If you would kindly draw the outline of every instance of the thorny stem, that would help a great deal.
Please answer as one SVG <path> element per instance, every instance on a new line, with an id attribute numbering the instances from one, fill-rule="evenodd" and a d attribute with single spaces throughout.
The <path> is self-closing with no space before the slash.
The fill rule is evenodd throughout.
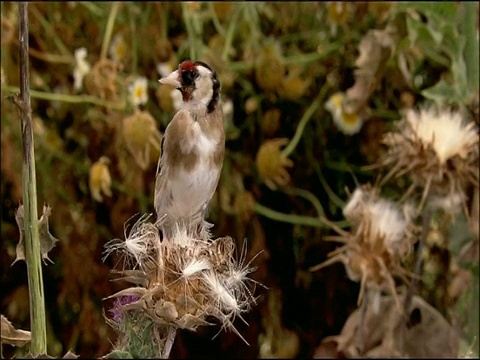
<path id="1" fill-rule="evenodd" d="M 295 132 L 294 136 L 288 145 L 284 149 L 281 154 L 285 158 L 289 156 L 295 149 L 299 142 L 301 138 L 306 125 L 313 115 L 323 102 L 325 96 L 329 88 L 328 83 L 325 83 L 316 99 L 311 103 L 309 107 L 305 112 L 300 121 Z"/>
<path id="2" fill-rule="evenodd" d="M 168 359 L 175 339 L 176 335 L 177 328 L 174 326 L 169 325 L 171 326 L 168 326 L 168 331 L 164 346 L 161 354 L 161 358 L 164 359 Z"/>
<path id="3" fill-rule="evenodd" d="M 19 8 L 20 78 L 20 95 L 13 98 L 20 111 L 21 117 L 22 140 L 23 150 L 22 179 L 24 210 L 24 221 L 25 249 L 28 274 L 29 302 L 30 307 L 31 337 L 30 351 L 33 357 L 47 354 L 47 348 L 45 310 L 43 281 L 41 264 L 37 206 L 35 162 L 31 110 L 29 90 L 30 85 L 29 81 L 28 36 L 28 2 L 20 2 Z"/>
<path id="4" fill-rule="evenodd" d="M 106 28 L 103 40 L 100 59 L 102 59 L 102 60 L 107 58 L 107 54 L 111 39 L 113 31 L 114 24 L 119 10 L 122 3 L 120 2 L 114 2 L 112 5 L 107 22 Z"/>

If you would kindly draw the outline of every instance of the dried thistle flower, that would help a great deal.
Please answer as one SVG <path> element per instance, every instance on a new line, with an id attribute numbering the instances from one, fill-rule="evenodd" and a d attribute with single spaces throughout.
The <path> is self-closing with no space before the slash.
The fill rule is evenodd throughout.
<path id="1" fill-rule="evenodd" d="M 75 50 L 74 56 L 75 58 L 75 67 L 73 71 L 74 83 L 74 89 L 77 91 L 83 89 L 83 80 L 86 75 L 90 72 L 91 67 L 86 59 L 87 55 L 87 50 L 83 47 Z"/>
<path id="2" fill-rule="evenodd" d="M 420 205 L 420 209 L 428 195 L 443 196 L 465 193 L 467 186 L 472 185 L 478 187 L 479 179 L 479 170 L 478 166 L 479 156 L 479 139 L 478 130 L 474 122 L 466 123 L 459 112 L 443 109 L 428 107 L 418 111 L 411 109 L 406 111 L 405 116 L 397 123 L 396 131 L 386 134 L 383 141 L 388 147 L 388 151 L 380 162 L 380 166 L 388 166 L 392 168 L 385 178 L 384 182 L 392 176 L 399 177 L 406 174 L 412 181 L 411 188 L 406 191 L 407 195 L 417 187 L 424 187 Z"/>
<path id="3" fill-rule="evenodd" d="M 99 160 L 92 165 L 90 169 L 89 176 L 89 185 L 92 196 L 96 201 L 101 202 L 103 201 L 102 193 L 109 197 L 113 196 L 112 195 L 110 187 L 111 187 L 111 178 L 108 166 L 110 163 L 109 157 L 103 156 L 99 158 Z"/>
<path id="4" fill-rule="evenodd" d="M 274 190 L 279 186 L 284 186 L 288 184 L 290 180 L 290 176 L 286 169 L 293 166 L 293 161 L 282 155 L 280 148 L 285 145 L 288 144 L 289 140 L 285 138 L 278 138 L 276 139 L 268 140 L 263 143 L 257 153 L 256 160 L 256 165 L 260 176 L 268 187 Z"/>
<path id="5" fill-rule="evenodd" d="M 151 114 L 147 111 L 141 111 L 137 109 L 133 114 L 123 119 L 122 134 L 128 149 L 141 169 L 144 170 L 149 166 L 152 160 L 158 158 L 157 154 L 160 155 L 160 148 L 162 135 L 156 125 L 155 120 Z M 151 154 L 152 150 L 157 153 L 152 154 Z"/>
<path id="6" fill-rule="evenodd" d="M 235 244 L 231 236 L 215 239 L 196 239 L 180 228 L 169 240 L 161 238 L 160 230 L 163 218 L 154 223 L 148 221 L 150 216 L 142 216 L 131 229 L 124 240 L 115 239 L 106 244 L 105 257 L 113 252 L 118 251 L 125 256 L 124 267 L 119 273 L 123 275 L 123 279 L 136 286 L 121 291 L 108 298 L 114 298 L 126 296 L 137 296 L 137 300 L 124 305 L 117 303 L 115 311 L 124 311 L 144 313 L 155 326 L 162 327 L 168 326 L 195 331 L 198 326 L 211 324 L 206 320 L 213 317 L 221 322 L 223 328 L 228 328 L 234 331 L 243 339 L 233 325 L 234 319 L 250 309 L 251 304 L 255 302 L 253 293 L 256 282 L 247 277 L 254 270 L 250 265 L 252 260 L 245 264 L 246 247 L 244 247 L 239 261 L 234 260 Z"/>
<path id="7" fill-rule="evenodd" d="M 325 104 L 325 108 L 331 113 L 334 123 L 340 131 L 347 135 L 352 135 L 359 132 L 363 124 L 363 118 L 359 114 L 355 113 L 351 113 L 346 111 L 344 106 L 345 100 L 345 94 L 341 92 L 336 92 L 338 93 L 333 94 Z"/>
<path id="8" fill-rule="evenodd" d="M 338 228 L 333 228 L 340 234 L 330 239 L 346 244 L 329 254 L 330 259 L 319 265 L 312 267 L 310 271 L 314 271 L 337 262 L 342 262 L 345 266 L 347 274 L 352 281 L 361 281 L 361 287 L 358 302 L 362 300 L 365 289 L 382 290 L 389 290 L 396 299 L 394 275 L 408 283 L 407 275 L 410 274 L 401 266 L 401 262 L 410 254 L 415 238 L 416 229 L 413 223 L 412 212 L 410 206 L 404 206 L 402 210 L 394 203 L 378 196 L 377 191 L 366 186 L 355 189 L 343 210 L 344 216 L 351 224 L 351 231 L 347 232 Z"/>

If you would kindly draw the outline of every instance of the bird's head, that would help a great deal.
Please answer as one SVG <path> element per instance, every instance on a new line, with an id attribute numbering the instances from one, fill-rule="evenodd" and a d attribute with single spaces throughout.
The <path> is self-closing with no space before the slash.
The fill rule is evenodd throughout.
<path id="1" fill-rule="evenodd" d="M 215 71 L 210 66 L 203 62 L 199 61 L 194 62 L 190 60 L 186 60 L 179 64 L 178 69 L 174 71 L 167 76 L 160 79 L 159 83 L 173 86 L 179 90 L 182 94 L 183 102 L 195 107 L 202 105 L 206 107 L 208 113 L 213 111 L 216 107 L 219 101 L 220 95 L 220 82 Z"/>

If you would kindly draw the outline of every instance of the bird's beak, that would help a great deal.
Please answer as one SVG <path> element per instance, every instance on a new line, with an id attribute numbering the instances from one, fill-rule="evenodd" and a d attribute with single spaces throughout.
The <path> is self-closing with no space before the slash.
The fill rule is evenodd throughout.
<path id="1" fill-rule="evenodd" d="M 179 74 L 178 70 L 175 70 L 167 76 L 160 79 L 159 80 L 160 83 L 163 84 L 170 85 L 176 88 L 181 88 L 182 85 L 179 80 Z"/>

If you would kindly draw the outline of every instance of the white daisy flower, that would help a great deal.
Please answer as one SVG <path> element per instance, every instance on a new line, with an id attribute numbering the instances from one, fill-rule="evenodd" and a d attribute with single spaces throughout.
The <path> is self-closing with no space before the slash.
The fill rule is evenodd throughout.
<path id="1" fill-rule="evenodd" d="M 147 79 L 144 77 L 137 77 L 133 83 L 129 88 L 130 98 L 131 101 L 134 106 L 137 106 L 145 104 L 148 100 L 147 83 Z"/>
<path id="2" fill-rule="evenodd" d="M 109 52 L 111 58 L 114 62 L 119 63 L 123 61 L 126 55 L 127 49 L 127 45 L 122 34 L 116 34 L 114 37 L 110 47 Z"/>
<path id="3" fill-rule="evenodd" d="M 333 120 L 338 129 L 342 131 L 345 135 L 352 135 L 359 132 L 363 124 L 363 118 L 358 114 L 345 111 L 344 106 L 345 94 L 341 92 L 336 92 L 338 93 L 333 94 L 325 104 L 325 109 L 331 113 Z"/>

